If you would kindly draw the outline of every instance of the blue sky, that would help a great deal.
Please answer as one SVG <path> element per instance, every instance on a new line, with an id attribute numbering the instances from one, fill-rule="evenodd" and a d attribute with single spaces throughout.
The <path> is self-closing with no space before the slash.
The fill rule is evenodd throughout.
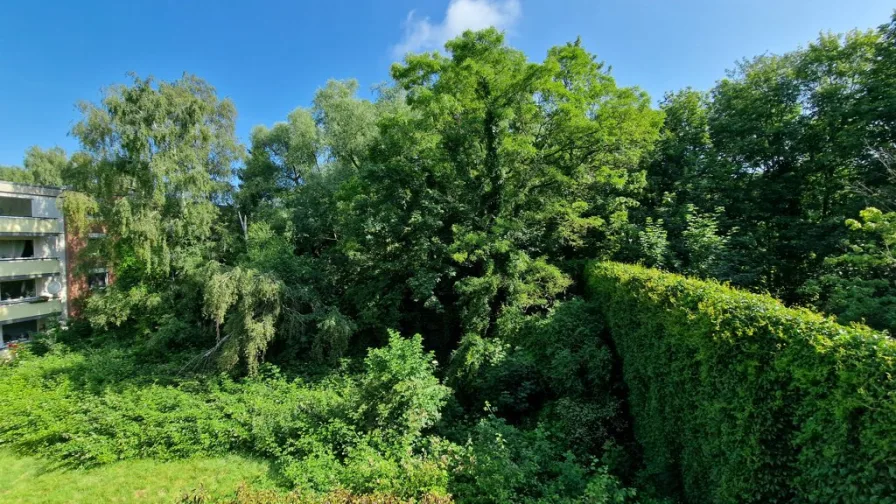
<path id="1" fill-rule="evenodd" d="M 308 105 L 315 90 L 331 78 L 357 78 L 364 89 L 388 79 L 388 67 L 403 50 L 430 49 L 460 30 L 494 23 L 507 31 L 510 43 L 526 52 L 531 59 L 541 60 L 549 47 L 581 36 L 586 47 L 612 66 L 615 77 L 623 85 L 639 85 L 657 99 L 663 92 L 689 86 L 707 90 L 736 60 L 767 52 L 784 52 L 814 39 L 820 31 L 842 32 L 857 27 L 865 29 L 887 22 L 893 8 L 892 2 L 877 0 L 478 0 L 307 1 L 287 0 L 236 2 L 228 0 L 9 1 L 0 11 L 0 164 L 20 164 L 26 147 L 60 145 L 71 153 L 78 145 L 67 133 L 78 118 L 75 103 L 80 100 L 98 101 L 102 87 L 126 81 L 126 71 L 172 80 L 187 71 L 205 78 L 217 88 L 219 95 L 233 98 L 238 110 L 238 132 L 245 141 L 252 126 L 282 121 L 293 108 Z"/>

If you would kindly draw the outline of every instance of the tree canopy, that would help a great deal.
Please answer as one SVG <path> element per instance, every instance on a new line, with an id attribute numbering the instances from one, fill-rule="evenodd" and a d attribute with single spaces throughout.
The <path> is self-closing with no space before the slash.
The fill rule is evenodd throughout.
<path id="1" fill-rule="evenodd" d="M 845 223 L 869 207 L 891 212 L 894 115 L 886 104 L 892 101 L 894 24 L 874 30 L 822 35 L 802 50 L 744 60 L 707 92 L 690 89 L 667 93 L 656 108 L 639 88 L 618 86 L 606 66 L 577 41 L 551 48 L 539 63 L 506 44 L 503 34 L 493 29 L 466 33 L 446 43 L 444 52 L 411 54 L 391 68 L 392 82 L 377 87 L 374 100 L 360 98 L 357 80 L 328 81 L 309 104 L 291 111 L 282 122 L 253 129 L 246 149 L 235 136 L 235 104 L 218 98 L 210 85 L 190 74 L 170 83 L 134 76 L 131 84 L 110 87 L 99 104 L 81 103 L 83 118 L 71 131 L 83 147 L 69 158 L 61 149 L 29 149 L 22 169 L 3 168 L 6 179 L 67 187 L 71 228 L 83 232 L 102 226 L 110 239 L 92 241 L 93 257 L 116 270 L 117 285 L 89 300 L 87 316 L 101 327 L 119 326 L 136 317 L 146 334 L 157 334 L 167 313 L 175 326 L 192 319 L 194 338 L 227 338 L 222 329 L 274 345 L 297 358 L 338 359 L 356 342 L 384 341 L 386 327 L 421 333 L 442 358 L 482 338 L 491 340 L 520 316 L 542 312 L 576 291 L 582 259 L 601 258 L 643 263 L 772 293 L 788 303 L 813 304 L 851 321 L 865 321 L 884 330 L 893 326 L 873 314 L 894 288 L 889 270 L 836 267 L 871 235 Z M 269 327 L 263 330 L 225 320 L 241 305 L 239 298 L 258 295 L 270 301 L 247 301 L 245 317 Z M 274 290 L 237 293 L 252 278 Z"/>
<path id="2" fill-rule="evenodd" d="M 459 502 L 663 502 L 683 495 L 762 502 L 812 487 L 817 502 L 828 502 L 828 473 L 800 473 L 806 466 L 834 472 L 837 488 L 859 489 L 836 464 L 879 482 L 889 473 L 860 458 L 889 442 L 862 398 L 892 394 L 873 380 L 889 375 L 890 336 L 867 328 L 896 332 L 896 21 L 874 30 L 825 35 L 797 50 L 742 60 L 709 90 L 671 90 L 656 103 L 640 88 L 618 85 L 608 66 L 576 40 L 550 49 L 539 61 L 512 47 L 497 29 L 464 32 L 436 52 L 407 55 L 367 100 L 356 80 L 327 81 L 307 105 L 285 112 L 281 123 L 255 126 L 244 146 L 236 134 L 236 106 L 201 78 L 188 74 L 170 82 L 132 75 L 129 83 L 108 88 L 97 103 L 80 103 L 81 118 L 71 130 L 81 149 L 69 155 L 60 148 L 27 150 L 22 168 L 0 166 L 0 179 L 63 187 L 67 232 L 86 241 L 76 274 L 108 267 L 115 282 L 88 294 L 65 332 L 114 362 L 93 364 L 116 381 L 78 370 L 57 381 L 49 368 L 86 357 L 53 352 L 55 339 L 34 346 L 51 357 L 8 372 L 12 405 L 52 403 L 55 416 L 27 412 L 36 434 L 0 414 L 0 440 L 85 460 L 121 457 L 217 454 L 235 449 L 275 461 L 282 480 L 322 495 L 339 490 L 417 500 L 457 492 Z M 844 345 L 835 357 L 850 365 L 867 362 L 860 379 L 814 359 L 799 378 L 769 354 L 799 360 L 832 342 Z M 694 432 L 736 432 L 750 443 L 741 450 L 726 450 L 723 474 L 705 440 L 681 437 Z M 820 444 L 811 424 L 795 429 L 789 419 L 815 416 L 844 431 Z M 583 300 L 587 261 L 605 261 L 598 279 L 601 302 Z M 826 320 L 761 296 L 727 290 L 712 279 L 828 313 Z M 833 463 L 813 452 L 793 456 L 793 443 L 835 450 L 843 459 Z M 848 384 L 825 410 L 812 394 L 829 393 L 820 383 Z M 875 437 L 865 451 L 849 449 L 865 423 Z M 99 418 L 102 433 L 54 419 Z M 824 330 L 824 339 L 808 339 L 802 319 Z M 766 408 L 754 433 L 754 391 Z M 721 395 L 706 368 L 730 381 Z M 767 311 L 792 344 L 763 321 Z M 699 401 L 685 385 L 692 380 L 703 388 Z M 703 493 L 704 481 L 715 481 L 721 493 Z M 715 397 L 726 397 L 742 409 L 729 411 Z M 32 388 L 28 373 L 39 374 L 44 386 Z M 722 322 L 732 341 L 718 345 Z M 686 405 L 669 415 L 662 404 Z M 636 415 L 657 423 L 647 431 Z M 862 496 L 884 492 L 867 484 Z M 154 434 L 136 435 L 145 424 Z"/>

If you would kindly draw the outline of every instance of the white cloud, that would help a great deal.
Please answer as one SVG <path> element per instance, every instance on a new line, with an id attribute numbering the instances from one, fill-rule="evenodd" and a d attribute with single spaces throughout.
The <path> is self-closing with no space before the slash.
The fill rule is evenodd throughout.
<path id="1" fill-rule="evenodd" d="M 520 0 L 451 0 L 446 11 L 444 20 L 440 23 L 432 23 L 429 18 L 418 19 L 413 10 L 409 13 L 405 23 L 404 39 L 392 49 L 395 57 L 401 57 L 407 53 L 441 48 L 445 42 L 461 34 L 466 30 L 477 30 L 493 26 L 499 29 L 507 29 L 513 26 L 521 14 Z"/>

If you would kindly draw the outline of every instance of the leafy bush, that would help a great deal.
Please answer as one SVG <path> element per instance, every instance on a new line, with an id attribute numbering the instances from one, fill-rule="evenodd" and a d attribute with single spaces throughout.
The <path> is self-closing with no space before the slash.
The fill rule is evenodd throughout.
<path id="1" fill-rule="evenodd" d="M 505 503 L 536 502 L 543 498 L 580 496 L 584 493 L 588 472 L 587 468 L 578 463 L 571 454 L 564 455 L 560 448 L 551 442 L 543 430 L 523 431 L 506 424 L 503 420 L 492 417 L 480 421 L 471 432 L 469 440 L 460 451 L 451 489 L 454 494 L 465 497 L 461 502 L 476 503 Z"/>
<path id="2" fill-rule="evenodd" d="M 127 459 L 152 458 L 163 460 L 201 455 L 221 455 L 237 447 L 232 438 L 238 427 L 218 409 L 210 406 L 206 398 L 199 394 L 188 392 L 188 385 L 181 388 L 158 385 L 124 385 L 121 390 L 101 389 L 96 394 L 89 391 L 100 381 L 94 376 L 84 377 L 85 373 L 108 373 L 113 380 L 119 368 L 125 367 L 112 351 L 105 365 L 89 371 L 83 366 L 94 361 L 80 354 L 53 354 L 40 358 L 22 359 L 0 371 L 0 441 L 27 453 L 47 456 L 71 466 L 87 466 Z"/>
<path id="3" fill-rule="evenodd" d="M 518 423 L 544 423 L 561 444 L 580 456 L 601 455 L 603 445 L 611 440 L 614 434 L 626 428 L 626 422 L 621 416 L 621 393 L 614 371 L 614 358 L 603 338 L 605 329 L 600 312 L 580 298 L 556 304 L 547 314 L 503 318 L 502 323 L 504 330 L 501 339 L 468 338 L 455 356 L 455 375 L 453 380 L 469 409 L 475 411 L 487 405 L 490 410 Z"/>
<path id="4" fill-rule="evenodd" d="M 423 351 L 419 335 L 408 340 L 393 332 L 388 346 L 370 351 L 363 373 L 353 374 L 346 369 L 314 382 L 285 378 L 275 367 L 263 366 L 258 376 L 237 382 L 226 377 L 208 378 L 171 385 L 148 384 L 122 375 L 137 371 L 133 356 L 109 349 L 101 352 L 103 365 L 94 367 L 91 354 L 54 350 L 42 358 L 25 356 L 0 368 L 0 443 L 30 454 L 48 457 L 67 467 L 84 467 L 127 459 L 148 458 L 163 460 L 241 452 L 275 462 L 282 484 L 308 492 L 323 493 L 344 489 L 357 494 L 388 494 L 403 499 L 446 494 L 448 474 L 439 439 L 424 437 L 422 431 L 434 423 L 449 391 L 433 375 L 433 356 Z"/>
<path id="5" fill-rule="evenodd" d="M 648 477 L 672 490 L 679 483 L 689 502 L 816 502 L 833 503 L 892 502 L 896 487 L 896 341 L 863 327 L 845 327 L 806 310 L 787 308 L 770 297 L 741 292 L 721 285 L 634 266 L 611 263 L 592 263 L 587 270 L 589 293 L 606 318 L 613 339 L 622 359 L 636 435 L 644 450 Z"/>
<path id="6" fill-rule="evenodd" d="M 357 411 L 363 427 L 372 430 L 379 430 L 384 433 L 394 433 L 407 438 L 416 438 L 423 429 L 431 426 L 440 419 L 440 410 L 450 392 L 433 374 L 437 365 L 433 353 L 423 353 L 422 339 L 419 334 L 407 340 L 391 330 L 387 348 L 370 350 L 365 361 L 365 372 L 360 381 Z"/>
<path id="7" fill-rule="evenodd" d="M 616 402 L 606 400 L 609 354 L 595 334 L 601 326 L 591 307 L 579 300 L 560 305 L 547 316 L 526 317 L 513 354 L 544 362 L 544 370 L 535 378 L 548 405 L 535 400 L 525 412 L 531 426 L 518 428 L 497 417 L 455 423 L 449 431 L 454 442 L 426 433 L 438 423 L 451 390 L 436 379 L 433 355 L 423 350 L 421 337 L 404 338 L 392 331 L 388 346 L 371 350 L 360 366 L 350 363 L 316 379 L 288 377 L 276 367 L 264 364 L 254 376 L 236 381 L 227 376 L 163 379 L 168 366 L 142 366 L 133 353 L 107 346 L 101 350 L 73 352 L 58 344 L 41 357 L 25 354 L 0 370 L 0 443 L 19 451 L 47 457 L 66 467 L 82 467 L 140 458 L 163 460 L 240 453 L 272 462 L 274 482 L 297 492 L 292 494 L 241 489 L 230 503 L 295 502 L 448 502 L 450 493 L 460 502 L 578 502 L 588 496 L 595 502 L 632 502 L 633 492 L 598 466 L 590 451 L 608 439 L 611 419 L 617 414 Z M 210 497 L 198 490 L 184 502 L 211 502 Z M 558 378 L 553 388 L 543 383 L 553 374 Z M 538 341 L 553 341 L 535 351 Z"/>
<path id="8" fill-rule="evenodd" d="M 634 489 L 625 487 L 617 478 L 609 474 L 606 467 L 597 465 L 592 458 L 578 458 L 554 440 L 549 431 L 540 426 L 532 430 L 519 429 L 492 415 L 479 421 L 470 432 L 468 440 L 455 454 L 450 489 L 459 502 L 483 504 L 500 503 L 569 503 L 621 503 L 653 502 L 638 496 Z"/>

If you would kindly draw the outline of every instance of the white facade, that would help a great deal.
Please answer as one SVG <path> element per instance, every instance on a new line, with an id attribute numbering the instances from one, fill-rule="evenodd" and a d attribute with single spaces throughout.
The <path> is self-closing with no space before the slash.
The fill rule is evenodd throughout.
<path id="1" fill-rule="evenodd" d="M 0 181 L 0 349 L 5 348 L 10 341 L 26 338 L 28 333 L 37 329 L 48 320 L 63 319 L 67 316 L 66 251 L 63 214 L 61 208 L 61 189 L 11 183 Z"/>

